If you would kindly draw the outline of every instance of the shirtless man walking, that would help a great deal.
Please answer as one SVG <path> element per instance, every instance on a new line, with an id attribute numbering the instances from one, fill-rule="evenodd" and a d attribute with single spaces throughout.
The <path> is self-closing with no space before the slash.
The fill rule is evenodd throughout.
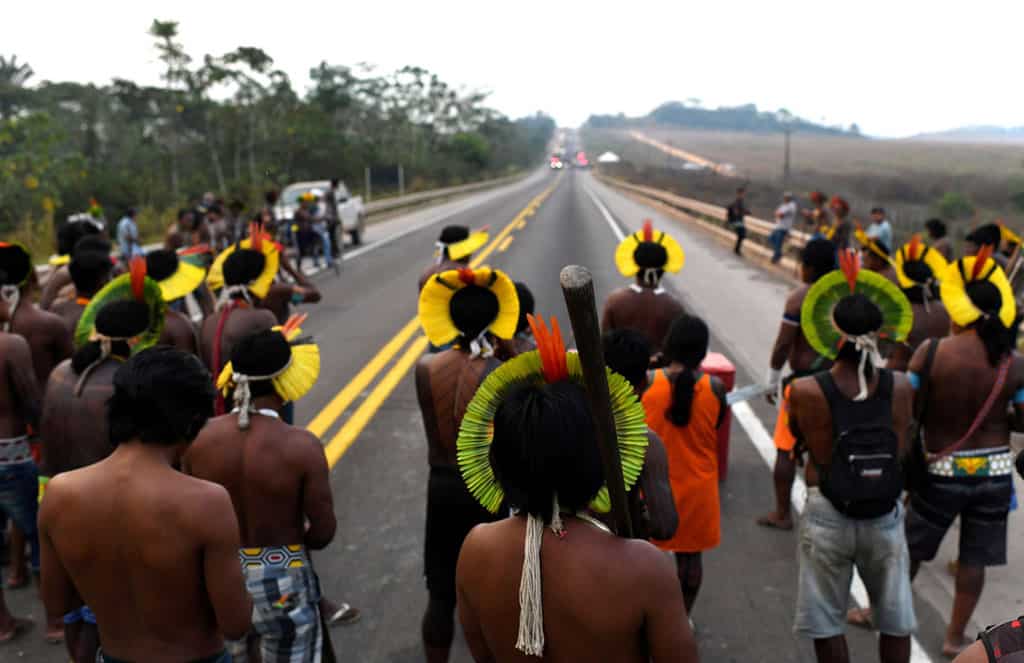
<path id="1" fill-rule="evenodd" d="M 800 324 L 801 308 L 808 291 L 812 285 L 835 268 L 835 247 L 829 240 L 812 238 L 801 251 L 801 277 L 803 284 L 791 292 L 786 301 L 780 326 L 772 353 L 768 377 L 768 385 L 779 385 L 783 395 L 774 433 L 774 440 L 777 451 L 773 474 L 775 510 L 757 519 L 759 525 L 785 530 L 792 530 L 791 494 L 796 472 L 796 461 L 794 455 L 795 439 L 789 429 L 789 399 L 785 395 L 791 381 L 829 368 L 830 363 L 811 348 L 802 332 Z M 782 379 L 782 370 L 788 362 L 791 373 Z M 772 395 L 768 400 L 774 403 L 777 397 Z"/>
<path id="2" fill-rule="evenodd" d="M 30 254 L 21 246 L 16 244 L 0 243 L 0 270 L 4 275 L 0 287 L 0 296 L 6 304 L 7 314 L 3 322 L 3 330 L 22 335 L 29 343 L 38 384 L 44 384 L 53 368 L 73 353 L 72 336 L 59 316 L 39 308 L 29 298 L 32 272 L 34 268 Z"/>
<path id="3" fill-rule="evenodd" d="M 636 282 L 627 287 L 618 289 L 610 294 L 605 303 L 602 316 L 602 332 L 618 329 L 634 329 L 642 333 L 653 348 L 661 347 L 671 323 L 684 312 L 683 305 L 660 285 L 665 272 L 677 273 L 683 266 L 684 256 L 682 249 L 675 240 L 663 232 L 654 230 L 652 223 L 647 219 L 642 230 L 625 238 L 616 250 L 615 261 L 620 273 L 627 278 L 635 277 Z"/>
<path id="4" fill-rule="evenodd" d="M 49 618 L 56 618 L 88 605 L 97 618 L 104 648 L 99 662 L 139 661 L 177 663 L 184 661 L 227 662 L 223 637 L 240 638 L 249 630 L 252 605 L 238 561 L 239 531 L 230 497 L 224 487 L 181 474 L 174 468 L 211 413 L 213 386 L 209 375 L 196 357 L 166 347 L 141 351 L 117 371 L 107 420 L 116 451 L 99 463 L 54 477 L 40 507 L 43 594 Z"/>
<path id="5" fill-rule="evenodd" d="M 159 289 L 140 272 L 119 276 L 112 288 L 91 304 L 96 311 L 86 310 L 87 320 L 93 320 L 86 336 L 92 339 L 54 369 L 47 384 L 40 423 L 39 498 L 44 497 L 51 477 L 97 463 L 114 452 L 107 423 L 106 408 L 113 391 L 114 374 L 132 354 L 131 338 L 139 350 L 157 341 L 163 319 L 153 320 L 154 310 L 159 310 Z M 87 609 L 60 616 L 48 624 L 46 638 L 55 644 L 65 639 L 70 656 L 77 662 L 94 661 L 99 643 L 94 615 Z M 133 279 L 143 294 L 141 300 L 134 297 Z"/>
<path id="6" fill-rule="evenodd" d="M 428 663 L 447 662 L 454 634 L 455 588 L 455 569 L 463 539 L 475 525 L 492 520 L 492 516 L 476 502 L 466 488 L 457 467 L 456 440 L 465 410 L 483 379 L 501 363 L 492 353 L 496 338 L 509 339 L 514 335 L 518 319 L 518 304 L 513 283 L 501 272 L 483 268 L 476 270 L 447 271 L 430 277 L 420 293 L 419 316 L 429 341 L 438 347 L 456 344 L 438 353 L 424 356 L 417 365 L 415 374 L 417 394 L 427 438 L 430 475 L 428 486 L 425 546 L 425 573 L 429 599 L 422 625 L 423 642 Z"/>
<path id="7" fill-rule="evenodd" d="M 460 620 L 474 660 L 501 663 L 530 660 L 564 663 L 595 660 L 610 663 L 696 663 L 698 655 L 672 562 L 647 541 L 619 539 L 585 510 L 605 481 L 590 412 L 582 387 L 567 380 L 550 381 L 546 370 L 538 385 L 533 382 L 509 390 L 500 401 L 493 420 L 493 436 L 487 458 L 507 502 L 517 515 L 472 529 L 459 556 L 456 581 Z"/>
<path id="8" fill-rule="evenodd" d="M 951 657 L 970 644 L 964 633 L 984 587 L 985 567 L 1006 564 L 1008 514 L 1012 492 L 1013 459 L 1009 446 L 1011 405 L 1020 428 L 1024 422 L 1024 358 L 1014 351 L 1014 329 L 1019 322 L 1013 295 L 1004 273 L 990 256 L 990 247 L 984 247 L 977 257 L 964 258 L 950 265 L 942 278 L 941 295 L 952 320 L 952 336 L 920 346 L 910 361 L 910 379 L 917 389 L 926 451 L 927 471 L 922 483 L 912 490 L 906 530 L 914 574 L 922 562 L 932 560 L 945 533 L 956 517 L 960 516 L 960 542 L 952 613 L 943 644 L 943 652 Z"/>
<path id="9" fill-rule="evenodd" d="M 110 257 L 111 246 L 102 236 L 91 236 L 82 239 L 74 250 L 68 269 L 76 293 L 73 299 L 54 304 L 51 311 L 63 319 L 69 332 L 73 336 L 79 319 L 86 305 L 109 280 L 113 267 Z"/>
<path id="10" fill-rule="evenodd" d="M 0 332 L 0 439 L 0 514 L 9 519 L 32 541 L 32 564 L 35 569 L 39 568 L 35 489 L 37 470 L 32 458 L 26 434 L 28 426 L 38 426 L 40 390 L 35 378 L 28 343 L 18 335 Z M 29 577 L 25 554 L 25 540 L 12 537 L 9 559 L 10 576 L 7 581 L 14 586 L 24 585 Z M 29 623 L 14 618 L 8 611 L 0 588 L 0 645 L 15 638 L 25 630 Z"/>
<path id="11" fill-rule="evenodd" d="M 254 599 L 253 634 L 264 661 L 320 662 L 324 642 L 319 608 L 320 586 L 308 552 L 325 548 L 333 539 L 336 527 L 328 468 L 320 440 L 313 434 L 280 421 L 280 412 L 285 402 L 300 399 L 315 383 L 319 370 L 319 352 L 314 344 L 290 345 L 301 330 L 291 323 L 280 330 L 263 330 L 242 338 L 234 345 L 229 366 L 218 385 L 232 390 L 235 410 L 209 422 L 184 457 L 183 467 L 190 475 L 222 485 L 230 493 L 241 531 L 240 559 L 248 590 Z M 235 663 L 248 660 L 246 639 L 228 644 Z"/>

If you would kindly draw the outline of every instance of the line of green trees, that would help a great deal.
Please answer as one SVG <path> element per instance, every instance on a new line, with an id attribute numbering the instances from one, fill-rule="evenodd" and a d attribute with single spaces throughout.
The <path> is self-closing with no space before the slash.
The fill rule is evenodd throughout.
<path id="1" fill-rule="evenodd" d="M 106 85 L 45 81 L 32 87 L 32 67 L 14 57 L 0 57 L 0 233 L 43 216 L 59 219 L 88 208 L 90 199 L 98 200 L 110 218 L 129 206 L 171 211 L 208 191 L 256 205 L 265 189 L 304 179 L 342 178 L 354 190 L 361 190 L 365 166 L 385 171 L 403 165 L 408 191 L 460 183 L 521 169 L 540 159 L 556 123 L 543 113 L 512 121 L 486 106 L 486 93 L 456 89 L 425 69 L 411 66 L 383 74 L 366 65 L 352 67 L 322 62 L 310 71 L 312 86 L 300 93 L 267 51 L 243 46 L 222 54 L 193 58 L 180 44 L 178 22 L 154 20 L 149 30 L 162 65 L 162 86 L 149 86 L 119 78 Z"/>
<path id="2" fill-rule="evenodd" d="M 780 132 L 788 129 L 806 133 L 860 136 L 860 129 L 855 123 L 846 128 L 825 126 L 797 117 L 785 108 L 774 111 L 760 111 L 754 103 L 732 107 L 704 108 L 698 99 L 691 99 L 686 102 L 674 101 L 663 103 L 645 116 L 631 118 L 621 113 L 617 115 L 591 115 L 585 123 L 585 127 L 597 129 L 619 129 L 652 125 L 675 126 L 692 129 L 725 131 L 766 132 Z"/>

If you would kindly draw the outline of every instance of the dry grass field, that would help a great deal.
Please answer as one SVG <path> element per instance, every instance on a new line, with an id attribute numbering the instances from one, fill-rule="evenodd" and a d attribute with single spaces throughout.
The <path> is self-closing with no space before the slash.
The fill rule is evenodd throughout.
<path id="1" fill-rule="evenodd" d="M 946 192 L 957 192 L 968 199 L 976 211 L 960 219 L 950 218 L 954 237 L 961 237 L 971 225 L 1002 218 L 1017 228 L 1024 228 L 1024 213 L 1012 203 L 1012 197 L 1024 191 L 1024 144 L 976 144 L 913 140 L 878 140 L 794 133 L 791 145 L 791 178 L 789 187 L 803 200 L 812 189 L 845 196 L 852 204 L 856 217 L 865 218 L 873 205 L 885 206 L 903 237 L 919 229 L 925 219 L 939 214 L 938 202 Z M 653 147 L 633 140 L 626 131 L 583 129 L 582 140 L 593 157 L 608 149 L 618 153 L 625 161 L 613 173 L 641 183 L 667 185 L 678 193 L 725 203 L 738 183 L 747 183 L 753 208 L 759 216 L 769 217 L 782 192 L 783 135 L 684 130 L 651 127 L 639 129 L 650 138 L 736 168 L 736 179 L 682 169 L 682 162 Z"/>

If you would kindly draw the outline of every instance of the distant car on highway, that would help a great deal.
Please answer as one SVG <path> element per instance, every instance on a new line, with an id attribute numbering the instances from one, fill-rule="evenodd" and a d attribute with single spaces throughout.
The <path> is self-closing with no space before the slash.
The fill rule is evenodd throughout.
<path id="1" fill-rule="evenodd" d="M 335 191 L 337 215 L 342 233 L 348 233 L 353 245 L 361 244 L 365 229 L 365 222 L 366 214 L 363 201 L 360 196 L 352 196 L 344 184 L 339 182 Z M 330 186 L 330 182 L 326 180 L 293 183 L 284 188 L 275 207 L 275 217 L 280 220 L 291 220 L 299 206 L 299 200 L 301 195 L 315 190 L 322 197 L 328 193 Z"/>
<path id="2" fill-rule="evenodd" d="M 574 165 L 576 168 L 587 169 L 591 167 L 591 164 L 584 151 L 579 151 L 576 155 L 574 161 Z"/>
<path id="3" fill-rule="evenodd" d="M 553 155 L 550 160 L 549 165 L 550 169 L 555 170 L 560 170 L 564 168 L 564 164 L 561 158 L 557 155 Z"/>

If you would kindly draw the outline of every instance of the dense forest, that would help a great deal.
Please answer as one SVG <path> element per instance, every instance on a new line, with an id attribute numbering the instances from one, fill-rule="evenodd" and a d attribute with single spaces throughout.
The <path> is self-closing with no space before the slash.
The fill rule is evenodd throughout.
<path id="1" fill-rule="evenodd" d="M 486 106 L 486 94 L 454 88 L 429 71 L 413 66 L 383 74 L 366 65 L 352 67 L 321 62 L 310 70 L 311 86 L 300 93 L 269 53 L 255 47 L 239 47 L 223 54 L 194 57 L 183 50 L 176 21 L 154 21 L 148 30 L 161 63 L 162 86 L 148 86 L 118 78 L 105 85 L 44 81 L 34 84 L 31 64 L 0 55 L 0 231 L 8 233 L 16 226 L 58 220 L 88 207 L 91 198 L 102 204 L 108 218 L 133 205 L 161 218 L 207 191 L 252 205 L 259 201 L 263 190 L 298 180 L 340 177 L 359 193 L 367 166 L 385 183 L 394 181 L 398 164 L 403 165 L 407 191 L 456 184 L 521 169 L 540 159 L 555 125 L 550 117 L 540 114 L 512 121 Z"/>
<path id="2" fill-rule="evenodd" d="M 838 135 L 861 135 L 856 123 L 848 128 L 823 126 L 798 117 L 785 109 L 774 111 L 760 111 L 754 103 L 733 107 L 706 108 L 701 106 L 698 99 L 687 102 L 672 101 L 660 105 L 645 116 L 633 118 L 623 115 L 593 115 L 586 121 L 585 127 L 596 129 L 616 129 L 654 125 L 707 130 L 765 132 L 779 132 L 789 129 L 807 133 Z"/>

